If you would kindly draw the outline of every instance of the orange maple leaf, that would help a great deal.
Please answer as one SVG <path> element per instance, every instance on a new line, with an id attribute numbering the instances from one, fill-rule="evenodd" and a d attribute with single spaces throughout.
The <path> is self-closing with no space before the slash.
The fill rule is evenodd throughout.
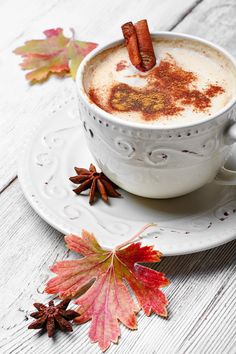
<path id="1" fill-rule="evenodd" d="M 109 347 L 111 342 L 117 343 L 120 334 L 119 321 L 130 329 L 137 329 L 136 313 L 142 308 L 147 317 L 153 312 L 166 318 L 167 314 L 166 306 L 167 302 L 166 296 L 158 288 L 168 285 L 169 281 L 165 278 L 164 274 L 143 266 L 137 263 L 152 262 L 159 262 L 162 254 L 158 251 L 154 250 L 152 246 L 142 246 L 140 242 L 128 244 L 138 237 L 149 225 L 147 225 L 136 235 L 132 239 L 110 251 L 102 248 L 98 243 L 93 235 L 83 229 L 81 237 L 73 235 L 65 236 L 65 240 L 68 248 L 84 256 L 82 259 L 57 262 L 50 270 L 58 275 L 50 280 L 47 284 L 45 291 L 51 294 L 58 294 L 62 299 L 74 297 L 81 295 L 81 290 L 87 287 L 87 291 L 74 302 L 80 306 L 76 309 L 80 316 L 75 319 L 75 323 L 83 323 L 92 320 L 89 335 L 91 341 L 99 343 L 100 348 L 104 351 Z M 138 305 L 134 302 L 127 287 L 127 282 L 138 300 Z"/>
<path id="2" fill-rule="evenodd" d="M 80 63 L 85 56 L 97 46 L 97 43 L 84 42 L 76 40 L 73 28 L 72 30 L 72 38 L 68 38 L 63 35 L 63 30 L 60 28 L 43 31 L 47 39 L 37 40 L 32 40 L 26 41 L 24 45 L 15 49 L 14 53 L 23 56 L 23 62 L 19 65 L 25 70 L 33 70 L 26 74 L 26 78 L 32 83 L 45 81 L 51 72 L 52 73 L 62 76 L 70 74 L 75 79 L 77 70 Z"/>

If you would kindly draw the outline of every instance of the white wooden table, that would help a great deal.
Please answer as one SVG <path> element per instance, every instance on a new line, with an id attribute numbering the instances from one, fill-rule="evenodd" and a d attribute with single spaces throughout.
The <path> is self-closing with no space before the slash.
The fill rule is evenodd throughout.
<path id="1" fill-rule="evenodd" d="M 89 323 L 75 328 L 71 335 L 61 333 L 53 340 L 49 340 L 45 334 L 41 336 L 35 331 L 26 330 L 29 323 L 28 315 L 32 310 L 32 302 L 45 302 L 45 297 L 42 293 L 45 282 L 50 275 L 48 267 L 58 259 L 65 259 L 70 256 L 64 245 L 63 236 L 48 225 L 33 211 L 25 199 L 19 185 L 17 178 L 17 155 L 26 131 L 34 124 L 38 116 L 44 116 L 64 99 L 74 93 L 74 84 L 71 79 L 59 80 L 52 78 L 42 86 L 38 85 L 30 87 L 18 65 L 20 59 L 12 54 L 12 50 L 21 45 L 26 39 L 40 38 L 43 30 L 54 27 L 70 28 L 74 27 L 80 39 L 95 41 L 99 43 L 120 35 L 120 25 L 129 20 L 148 18 L 151 30 L 173 30 L 198 35 L 213 41 L 223 46 L 236 56 L 236 0 L 102 0 L 98 1 L 86 0 L 0 0 L 0 197 L 0 323 L 0 353 L 56 353 L 100 353 L 97 344 L 91 344 L 87 336 Z M 231 354 L 236 353 L 236 260 L 235 262 L 236 240 L 224 246 L 197 254 L 163 259 L 158 269 L 165 272 L 173 283 L 165 289 L 170 302 L 168 321 L 155 316 L 145 317 L 141 312 L 138 317 L 138 330 L 132 332 L 123 327 L 119 346 L 112 345 L 108 353 L 201 353 Z"/>

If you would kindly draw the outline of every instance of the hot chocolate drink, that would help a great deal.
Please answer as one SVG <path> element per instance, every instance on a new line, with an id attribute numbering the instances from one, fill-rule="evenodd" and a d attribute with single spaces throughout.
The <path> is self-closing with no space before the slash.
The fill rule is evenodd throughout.
<path id="1" fill-rule="evenodd" d="M 130 62 L 126 47 L 122 44 L 103 51 L 88 62 L 84 74 L 83 83 L 85 90 L 91 101 L 104 110 L 124 120 L 135 122 L 164 126 L 183 125 L 196 123 L 201 119 L 213 116 L 227 105 L 236 92 L 236 73 L 230 61 L 215 49 L 203 44 L 186 39 L 153 39 L 153 45 L 156 57 L 156 65 L 150 70 L 146 72 L 138 71 Z"/>

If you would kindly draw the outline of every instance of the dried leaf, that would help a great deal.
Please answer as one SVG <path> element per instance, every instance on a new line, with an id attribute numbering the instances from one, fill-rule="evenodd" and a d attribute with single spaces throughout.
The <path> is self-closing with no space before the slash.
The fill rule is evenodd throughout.
<path id="1" fill-rule="evenodd" d="M 62 76 L 70 74 L 75 79 L 78 67 L 83 58 L 92 50 L 97 47 L 97 43 L 92 43 L 79 41 L 74 39 L 74 31 L 72 28 L 72 37 L 70 38 L 64 37 L 62 28 L 60 28 L 43 31 L 47 39 L 37 40 L 32 40 L 26 41 L 24 45 L 15 49 L 14 53 L 23 56 L 23 61 L 21 64 L 22 69 L 27 70 L 33 70 L 26 74 L 26 78 L 32 83 L 45 81 L 51 73 Z"/>
<path id="2" fill-rule="evenodd" d="M 150 246 L 142 246 L 140 242 L 129 244 L 133 238 L 127 242 L 117 247 L 111 251 L 104 249 L 100 246 L 93 235 L 84 230 L 81 236 L 69 235 L 64 238 L 68 248 L 84 256 L 82 259 L 57 262 L 50 270 L 58 275 L 50 280 L 47 284 L 45 291 L 51 294 L 58 294 L 62 298 L 68 298 L 79 296 L 82 288 L 89 284 L 89 289 L 74 302 L 80 306 L 76 310 L 81 316 L 75 319 L 75 323 L 83 323 L 92 320 L 89 335 L 91 341 L 99 343 L 101 349 L 104 351 L 109 347 L 111 342 L 117 343 L 120 334 L 119 321 L 132 330 L 137 328 L 136 313 L 142 308 L 146 315 L 148 316 L 153 312 L 166 318 L 167 314 L 166 306 L 167 300 L 164 294 L 158 289 L 169 283 L 164 274 L 148 268 L 137 263 L 152 262 L 160 262 L 161 253 L 155 250 Z M 138 306 L 133 300 L 127 286 L 127 282 L 138 300 Z"/>

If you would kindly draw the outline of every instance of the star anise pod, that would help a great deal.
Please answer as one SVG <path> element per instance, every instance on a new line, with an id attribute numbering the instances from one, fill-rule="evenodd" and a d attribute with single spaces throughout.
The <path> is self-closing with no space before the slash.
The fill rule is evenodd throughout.
<path id="1" fill-rule="evenodd" d="M 47 306 L 41 303 L 33 303 L 34 307 L 39 311 L 29 314 L 29 315 L 37 320 L 33 322 L 28 326 L 28 329 L 36 329 L 45 328 L 47 331 L 49 337 L 52 337 L 54 334 L 57 327 L 62 331 L 69 332 L 74 331 L 69 321 L 79 316 L 78 312 L 71 310 L 66 310 L 69 304 L 70 300 L 65 300 L 61 301 L 58 305 L 54 306 L 54 301 L 50 300 Z"/>
<path id="2" fill-rule="evenodd" d="M 107 203 L 108 201 L 108 197 L 120 197 L 121 195 L 116 190 L 117 186 L 105 176 L 103 172 L 97 172 L 96 167 L 92 164 L 90 164 L 89 170 L 82 168 L 75 167 L 75 172 L 76 170 L 77 175 L 69 178 L 72 182 L 76 184 L 80 184 L 80 186 L 72 190 L 78 195 L 82 192 L 90 188 L 89 197 L 89 204 L 93 204 L 95 196 L 96 191 L 98 191 L 103 201 Z"/>

